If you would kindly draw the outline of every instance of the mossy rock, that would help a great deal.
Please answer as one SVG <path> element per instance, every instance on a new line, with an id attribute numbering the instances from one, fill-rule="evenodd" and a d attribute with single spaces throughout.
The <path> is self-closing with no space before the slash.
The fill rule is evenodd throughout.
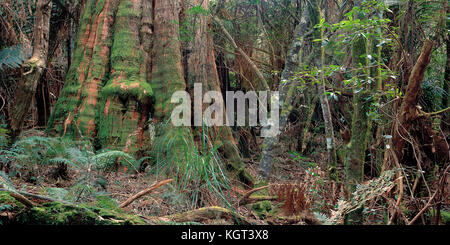
<path id="1" fill-rule="evenodd" d="M 48 202 L 32 208 L 27 208 L 19 202 L 17 201 L 6 192 L 0 192 L 0 207 L 6 206 L 8 212 L 16 214 L 13 220 L 1 220 L 3 224 L 19 224 L 42 225 L 142 225 L 147 223 L 137 216 L 128 214 L 122 211 L 109 200 L 107 200 L 100 198 L 94 204 L 99 204 L 96 206 L 90 206 L 85 204 L 77 206 L 56 202 Z"/>

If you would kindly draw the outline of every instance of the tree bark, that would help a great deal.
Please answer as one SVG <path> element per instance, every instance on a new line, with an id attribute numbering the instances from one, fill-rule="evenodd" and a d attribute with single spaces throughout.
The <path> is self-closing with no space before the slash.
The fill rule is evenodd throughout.
<path id="1" fill-rule="evenodd" d="M 26 114 L 28 113 L 33 97 L 36 92 L 38 83 L 45 69 L 46 69 L 49 40 L 50 17 L 52 2 L 45 0 L 38 0 L 36 4 L 35 22 L 33 34 L 34 34 L 33 47 L 33 52 L 31 57 L 23 64 L 24 71 L 15 95 L 15 105 L 12 109 L 10 125 L 12 140 L 14 140 L 20 134 Z"/>
<path id="2" fill-rule="evenodd" d="M 188 62 L 188 74 L 189 84 L 198 83 L 202 83 L 203 95 L 209 91 L 214 91 L 221 93 L 218 71 L 215 62 L 215 57 L 212 36 L 208 33 L 208 29 L 211 25 L 209 16 L 200 14 L 194 18 L 193 24 L 195 29 L 194 37 L 190 46 L 192 47 Z M 247 185 L 252 186 L 254 181 L 252 176 L 245 170 L 245 166 L 240 155 L 230 127 L 226 126 L 213 126 L 210 130 L 206 130 L 213 145 L 222 145 L 219 150 L 228 163 L 228 169 L 235 173 L 240 180 Z M 191 0 L 195 6 L 202 6 L 204 10 L 209 10 L 209 0 Z M 223 118 L 227 117 L 224 109 Z M 209 106 L 205 104 L 202 110 Z"/>
<path id="3" fill-rule="evenodd" d="M 351 138 L 347 148 L 344 164 L 346 176 L 346 183 L 348 194 L 353 193 L 356 189 L 357 185 L 363 182 L 364 178 L 364 166 L 365 162 L 368 136 L 370 125 L 368 115 L 371 101 L 368 99 L 371 93 L 369 86 L 367 86 L 354 88 L 353 105 L 353 110 L 351 130 Z M 364 36 L 360 36 L 352 43 L 352 60 L 354 68 L 361 67 L 362 70 L 355 73 L 354 75 L 363 77 L 364 80 L 367 80 L 369 74 L 368 65 L 368 61 L 366 57 L 367 51 L 367 41 Z M 362 221 L 362 209 L 358 209 L 346 215 L 346 222 L 350 224 L 360 224 Z M 354 4 L 361 7 L 361 2 L 359 2 Z M 355 16 L 355 18 L 359 18 L 359 16 Z"/>
<path id="4" fill-rule="evenodd" d="M 293 41 L 286 57 L 286 62 L 285 67 L 282 73 L 281 81 L 279 87 L 279 101 L 281 109 L 279 127 L 281 132 L 285 128 L 289 114 L 293 111 L 292 101 L 296 90 L 297 84 L 295 81 L 295 72 L 299 65 L 299 58 L 298 56 L 303 44 L 303 40 L 302 39 L 309 29 L 310 27 L 310 15 L 308 11 L 304 11 L 301 21 L 296 27 Z M 271 176 L 273 162 L 276 152 L 276 148 L 279 143 L 279 135 L 272 137 L 265 137 L 262 149 L 262 155 L 260 163 L 260 171 L 263 177 L 268 178 Z"/>
<path id="5" fill-rule="evenodd" d="M 149 148 L 150 139 L 147 129 L 151 103 L 152 89 L 147 79 L 150 59 L 147 40 L 151 35 L 150 24 L 151 18 L 151 4 L 146 1 L 139 0 L 135 1 L 123 0 L 119 1 L 107 0 L 103 1 L 89 0 L 85 3 L 82 15 L 78 37 L 71 64 L 66 78 L 66 82 L 48 124 L 47 129 L 51 133 L 55 132 L 59 135 L 80 138 L 86 137 L 96 143 L 96 147 L 119 149 L 132 154 Z"/>

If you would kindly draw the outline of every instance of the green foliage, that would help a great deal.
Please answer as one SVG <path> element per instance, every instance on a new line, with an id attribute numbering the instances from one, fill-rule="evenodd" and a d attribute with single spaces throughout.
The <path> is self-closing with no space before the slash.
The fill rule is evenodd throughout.
<path id="1" fill-rule="evenodd" d="M 21 44 L 17 44 L 0 50 L 0 71 L 2 71 L 6 69 L 7 68 L 17 68 L 21 67 L 22 63 L 28 58 L 31 53 L 31 50 L 27 49 Z"/>
<path id="2" fill-rule="evenodd" d="M 54 138 L 38 136 L 32 136 L 30 137 L 22 137 L 8 149 L 0 150 L 0 161 L 3 163 L 8 163 L 12 166 L 11 175 L 18 173 L 29 172 L 34 173 L 43 165 L 52 165 L 56 166 L 60 164 L 66 165 L 72 169 L 78 171 L 79 177 L 70 191 L 58 188 L 49 188 L 45 190 L 46 194 L 51 196 L 59 200 L 69 200 L 77 202 L 83 200 L 87 200 L 98 194 L 97 189 L 104 189 L 107 183 L 105 179 L 97 173 L 111 170 L 120 164 L 127 167 L 132 171 L 137 171 L 143 159 L 137 160 L 125 152 L 114 150 L 103 150 L 99 152 L 95 152 L 91 144 L 86 141 L 72 141 L 66 138 Z M 4 181 L 4 186 L 8 183 Z"/>
<path id="3" fill-rule="evenodd" d="M 192 207 L 196 207 L 201 197 L 201 189 L 206 188 L 215 199 L 223 201 L 225 205 L 230 206 L 228 199 L 224 191 L 229 190 L 230 186 L 229 178 L 217 150 L 221 145 L 212 146 L 207 131 L 207 127 L 204 127 L 201 135 L 201 145 L 197 147 L 192 135 L 186 135 L 184 130 L 179 128 L 170 128 L 169 124 L 159 126 L 163 128 L 156 131 L 161 132 L 166 132 L 165 134 L 157 138 L 152 152 L 155 163 L 150 171 L 158 175 L 163 174 L 167 174 L 170 176 L 176 176 L 177 189 L 181 191 L 187 191 L 187 195 L 191 197 L 191 203 Z"/>

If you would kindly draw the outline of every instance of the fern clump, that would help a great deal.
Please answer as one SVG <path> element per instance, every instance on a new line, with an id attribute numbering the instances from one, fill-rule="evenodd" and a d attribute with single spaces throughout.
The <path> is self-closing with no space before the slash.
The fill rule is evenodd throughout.
<path id="1" fill-rule="evenodd" d="M 137 160 L 132 156 L 122 151 L 104 149 L 100 151 L 96 152 L 92 144 L 88 141 L 83 140 L 75 141 L 62 137 L 46 137 L 39 135 L 32 135 L 34 136 L 20 137 L 10 148 L 0 149 L 0 161 L 9 167 L 9 176 L 19 176 L 30 182 L 40 182 L 43 176 L 39 170 L 44 166 L 53 166 L 52 177 L 55 179 L 59 178 L 70 179 L 68 171 L 72 170 L 77 173 L 75 182 L 69 191 L 59 188 L 48 188 L 45 190 L 46 194 L 51 196 L 58 200 L 69 200 L 75 202 L 85 201 L 90 200 L 98 194 L 100 190 L 106 190 L 107 180 L 100 174 L 106 171 L 110 171 L 114 169 L 119 165 L 125 166 L 132 171 L 137 171 L 143 159 Z"/>

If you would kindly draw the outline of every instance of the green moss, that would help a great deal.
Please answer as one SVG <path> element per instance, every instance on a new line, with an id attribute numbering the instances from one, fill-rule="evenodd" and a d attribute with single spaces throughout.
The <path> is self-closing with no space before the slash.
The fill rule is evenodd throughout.
<path id="1" fill-rule="evenodd" d="M 441 212 L 440 210 L 441 214 L 442 220 L 444 224 L 449 225 L 450 223 L 450 212 L 441 210 Z"/>
<path id="2" fill-rule="evenodd" d="M 19 202 L 8 193 L 8 192 L 3 191 L 1 192 L 0 193 L 0 208 L 5 209 L 9 210 L 7 211 L 18 212 L 22 210 L 26 208 L 25 207 L 22 203 Z"/>
<path id="3" fill-rule="evenodd" d="M 103 8 L 104 8 L 105 0 L 98 0 L 95 8 L 95 14 L 98 15 L 102 12 Z"/>
<path id="4" fill-rule="evenodd" d="M 106 209 L 108 208 L 93 207 L 86 205 L 75 206 L 63 204 L 58 202 L 50 202 L 28 209 L 27 209 L 19 213 L 13 223 L 22 224 L 49 225 L 127 225 L 134 225 L 145 224 L 145 222 L 136 216 L 127 214 L 121 211 Z"/>
<path id="5" fill-rule="evenodd" d="M 255 213 L 260 219 L 264 219 L 267 218 L 272 210 L 273 208 L 273 207 L 270 201 L 263 201 L 255 203 L 252 205 L 252 209 Z"/>

